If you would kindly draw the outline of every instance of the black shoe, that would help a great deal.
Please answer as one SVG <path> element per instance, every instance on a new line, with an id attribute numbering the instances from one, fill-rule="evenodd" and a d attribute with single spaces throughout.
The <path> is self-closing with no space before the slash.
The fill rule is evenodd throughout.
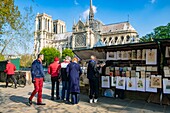
<path id="1" fill-rule="evenodd" d="M 60 100 L 60 97 L 56 97 L 56 100 Z"/>
<path id="2" fill-rule="evenodd" d="M 37 103 L 37 105 L 46 105 L 46 103 Z"/>
<path id="3" fill-rule="evenodd" d="M 32 100 L 29 99 L 29 100 L 28 104 L 31 105 L 32 105 Z"/>
<path id="4" fill-rule="evenodd" d="M 67 104 L 71 104 L 71 102 L 69 101 L 64 102 Z"/>
<path id="5" fill-rule="evenodd" d="M 54 97 L 51 97 L 51 100 L 54 100 Z"/>
<path id="6" fill-rule="evenodd" d="M 15 89 L 17 89 L 17 86 L 15 86 Z"/>

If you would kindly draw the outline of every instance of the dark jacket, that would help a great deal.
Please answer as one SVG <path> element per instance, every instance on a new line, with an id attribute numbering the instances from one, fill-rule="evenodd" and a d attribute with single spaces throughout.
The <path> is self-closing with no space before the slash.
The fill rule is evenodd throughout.
<path id="1" fill-rule="evenodd" d="M 32 80 L 34 80 L 34 78 L 44 78 L 45 74 L 43 70 L 43 66 L 41 62 L 39 60 L 35 60 L 32 64 L 31 69 Z"/>
<path id="2" fill-rule="evenodd" d="M 88 64 L 87 73 L 87 78 L 90 79 L 98 78 L 99 76 L 99 72 L 97 66 L 96 61 L 92 60 L 90 60 Z"/>
<path id="3" fill-rule="evenodd" d="M 74 62 L 72 62 L 68 64 L 67 68 L 67 72 L 69 75 L 69 82 L 70 92 L 80 93 L 80 85 L 79 83 L 80 79 L 80 75 L 82 74 L 82 71 L 80 65 Z"/>
<path id="4" fill-rule="evenodd" d="M 69 80 L 68 75 L 66 71 L 67 67 L 70 62 L 67 62 L 65 61 L 61 63 L 61 68 L 60 72 L 62 81 L 68 81 Z"/>

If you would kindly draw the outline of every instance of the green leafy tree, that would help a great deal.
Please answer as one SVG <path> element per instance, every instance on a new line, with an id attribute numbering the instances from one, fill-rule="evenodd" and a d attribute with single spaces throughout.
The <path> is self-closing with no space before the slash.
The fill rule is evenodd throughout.
<path id="1" fill-rule="evenodd" d="M 74 54 L 71 49 L 66 48 L 66 50 L 65 48 L 62 52 L 62 58 L 63 60 L 66 56 L 70 56 L 71 58 L 75 55 Z"/>
<path id="2" fill-rule="evenodd" d="M 0 61 L 6 60 L 5 59 L 4 55 L 0 54 Z"/>
<path id="3" fill-rule="evenodd" d="M 31 67 L 31 65 L 33 61 L 33 56 L 29 54 L 24 54 L 26 55 L 21 55 L 20 64 L 21 67 Z"/>
<path id="4" fill-rule="evenodd" d="M 20 17 L 20 10 L 19 12 L 18 8 L 19 7 L 14 4 L 14 0 L 0 0 L 0 34 L 4 33 L 3 32 L 3 27 L 7 24 L 9 24 L 13 30 L 14 29 L 19 25 L 17 25 L 17 22 Z"/>
<path id="5" fill-rule="evenodd" d="M 51 63 L 53 62 L 55 57 L 60 57 L 60 53 L 59 50 L 55 49 L 57 48 L 51 47 L 46 47 L 48 48 L 43 48 L 40 53 L 44 55 L 44 62 L 46 63 L 46 67 L 47 66 Z"/>
<path id="6" fill-rule="evenodd" d="M 146 35 L 141 37 L 140 40 L 141 42 L 145 42 L 152 41 L 155 39 L 163 39 L 170 38 L 170 23 L 166 24 L 168 25 L 163 26 L 159 26 L 155 28 L 154 27 L 154 32 L 150 33 L 151 34 L 146 34 Z"/>

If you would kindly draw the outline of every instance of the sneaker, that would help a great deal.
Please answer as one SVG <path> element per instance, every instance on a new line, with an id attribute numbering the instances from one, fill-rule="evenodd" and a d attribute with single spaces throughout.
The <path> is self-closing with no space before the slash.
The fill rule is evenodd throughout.
<path id="1" fill-rule="evenodd" d="M 44 103 L 37 103 L 37 105 L 47 105 Z"/>
<path id="2" fill-rule="evenodd" d="M 29 100 L 28 104 L 31 105 L 32 105 L 32 100 L 29 99 Z"/>
<path id="3" fill-rule="evenodd" d="M 97 103 L 98 99 L 94 99 L 94 103 Z"/>
<path id="4" fill-rule="evenodd" d="M 93 99 L 89 99 L 91 100 L 88 102 L 93 103 Z"/>

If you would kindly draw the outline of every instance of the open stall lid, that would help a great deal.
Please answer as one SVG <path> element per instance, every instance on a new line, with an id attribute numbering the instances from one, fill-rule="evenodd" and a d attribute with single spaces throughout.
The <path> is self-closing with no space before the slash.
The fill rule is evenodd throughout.
<path id="1" fill-rule="evenodd" d="M 75 55 L 81 59 L 82 60 L 89 60 L 91 55 L 95 55 L 97 59 L 101 60 L 105 60 L 106 58 L 106 53 L 104 51 L 100 51 L 97 49 L 82 49 L 80 50 L 75 50 L 73 51 Z"/>

